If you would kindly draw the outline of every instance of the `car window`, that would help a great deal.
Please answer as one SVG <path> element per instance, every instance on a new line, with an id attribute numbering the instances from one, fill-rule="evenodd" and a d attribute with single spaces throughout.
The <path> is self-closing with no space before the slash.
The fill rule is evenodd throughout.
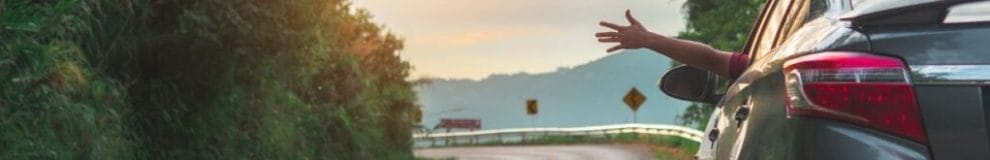
<path id="1" fill-rule="evenodd" d="M 794 2 L 789 13 L 786 18 L 780 33 L 776 39 L 775 46 L 781 44 L 793 33 L 797 30 L 802 27 L 809 22 L 815 19 L 823 16 L 829 8 L 829 3 L 832 3 L 828 0 L 803 0 Z"/>
<path id="2" fill-rule="evenodd" d="M 753 57 L 755 62 L 755 57 L 761 57 L 766 54 L 766 52 L 775 47 L 776 43 L 775 41 L 778 33 L 781 29 L 783 21 L 782 21 L 792 1 L 786 0 L 774 0 L 767 3 L 771 6 L 766 7 L 763 15 L 761 16 L 760 25 L 757 25 L 758 29 L 755 37 L 750 40 L 754 42 L 748 46 L 747 52 Z"/>
<path id="3" fill-rule="evenodd" d="M 754 23 L 753 27 L 752 27 L 746 43 L 744 47 L 743 53 L 750 54 L 754 52 L 756 48 L 756 44 L 758 44 L 758 41 L 761 34 L 760 34 L 767 18 L 766 18 L 769 12 L 769 11 L 772 7 L 772 5 L 764 5 L 759 16 Z"/>

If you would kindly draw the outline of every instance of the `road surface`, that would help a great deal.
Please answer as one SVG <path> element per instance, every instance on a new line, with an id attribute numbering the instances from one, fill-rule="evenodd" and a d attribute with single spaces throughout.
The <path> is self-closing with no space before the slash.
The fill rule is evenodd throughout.
<path id="1" fill-rule="evenodd" d="M 653 159 L 652 154 L 647 147 L 643 146 L 617 145 L 542 145 L 538 146 L 494 146 L 472 147 L 429 148 L 427 149 L 416 149 L 414 153 L 416 157 L 435 159 L 455 158 L 459 160 L 614 160 L 642 160 Z"/>

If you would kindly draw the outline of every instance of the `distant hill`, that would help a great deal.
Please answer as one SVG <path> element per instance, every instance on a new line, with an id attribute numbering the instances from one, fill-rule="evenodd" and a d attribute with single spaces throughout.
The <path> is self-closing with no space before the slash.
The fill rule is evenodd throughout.
<path id="1" fill-rule="evenodd" d="M 639 110 L 638 119 L 640 123 L 674 124 L 675 117 L 682 112 L 689 103 L 668 97 L 658 90 L 656 83 L 660 75 L 669 69 L 670 59 L 651 51 L 645 50 L 631 50 L 623 53 L 610 55 L 588 63 L 570 68 L 561 68 L 553 72 L 537 74 L 520 73 L 507 75 L 497 74 L 478 81 L 461 79 L 436 79 L 430 84 L 415 87 L 424 113 L 423 125 L 431 128 L 442 118 L 481 118 L 483 129 L 527 127 L 571 127 L 632 122 L 632 111 L 620 100 L 630 88 L 636 87 L 648 98 Z M 524 108 L 525 100 L 534 98 L 539 100 L 539 115 L 532 121 L 526 114 Z"/>

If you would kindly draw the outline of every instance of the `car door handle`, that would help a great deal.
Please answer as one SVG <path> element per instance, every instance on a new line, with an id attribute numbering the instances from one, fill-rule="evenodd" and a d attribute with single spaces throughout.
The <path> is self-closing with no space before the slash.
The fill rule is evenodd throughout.
<path id="1" fill-rule="evenodd" d="M 737 110 L 734 116 L 735 121 L 736 119 L 737 125 L 737 126 L 741 125 L 741 123 L 747 119 L 749 114 L 750 110 L 748 105 L 741 105 Z"/>
<path id="2" fill-rule="evenodd" d="M 714 129 L 710 130 L 710 131 L 708 135 L 708 140 L 712 141 L 710 142 L 715 142 L 715 139 L 716 141 L 718 137 L 720 132 L 719 129 Z M 713 145 L 715 144 L 713 143 L 712 143 Z"/>

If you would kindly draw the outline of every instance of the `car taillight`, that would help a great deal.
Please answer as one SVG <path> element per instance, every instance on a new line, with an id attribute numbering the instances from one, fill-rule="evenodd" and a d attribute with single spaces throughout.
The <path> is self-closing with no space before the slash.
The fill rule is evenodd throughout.
<path id="1" fill-rule="evenodd" d="M 808 55 L 787 61 L 784 66 L 789 116 L 806 116 L 823 118 L 853 123 L 902 136 L 915 141 L 924 143 L 927 139 L 922 125 L 914 91 L 910 83 L 909 74 L 901 60 L 889 57 L 859 53 L 845 52 L 827 52 Z"/>

